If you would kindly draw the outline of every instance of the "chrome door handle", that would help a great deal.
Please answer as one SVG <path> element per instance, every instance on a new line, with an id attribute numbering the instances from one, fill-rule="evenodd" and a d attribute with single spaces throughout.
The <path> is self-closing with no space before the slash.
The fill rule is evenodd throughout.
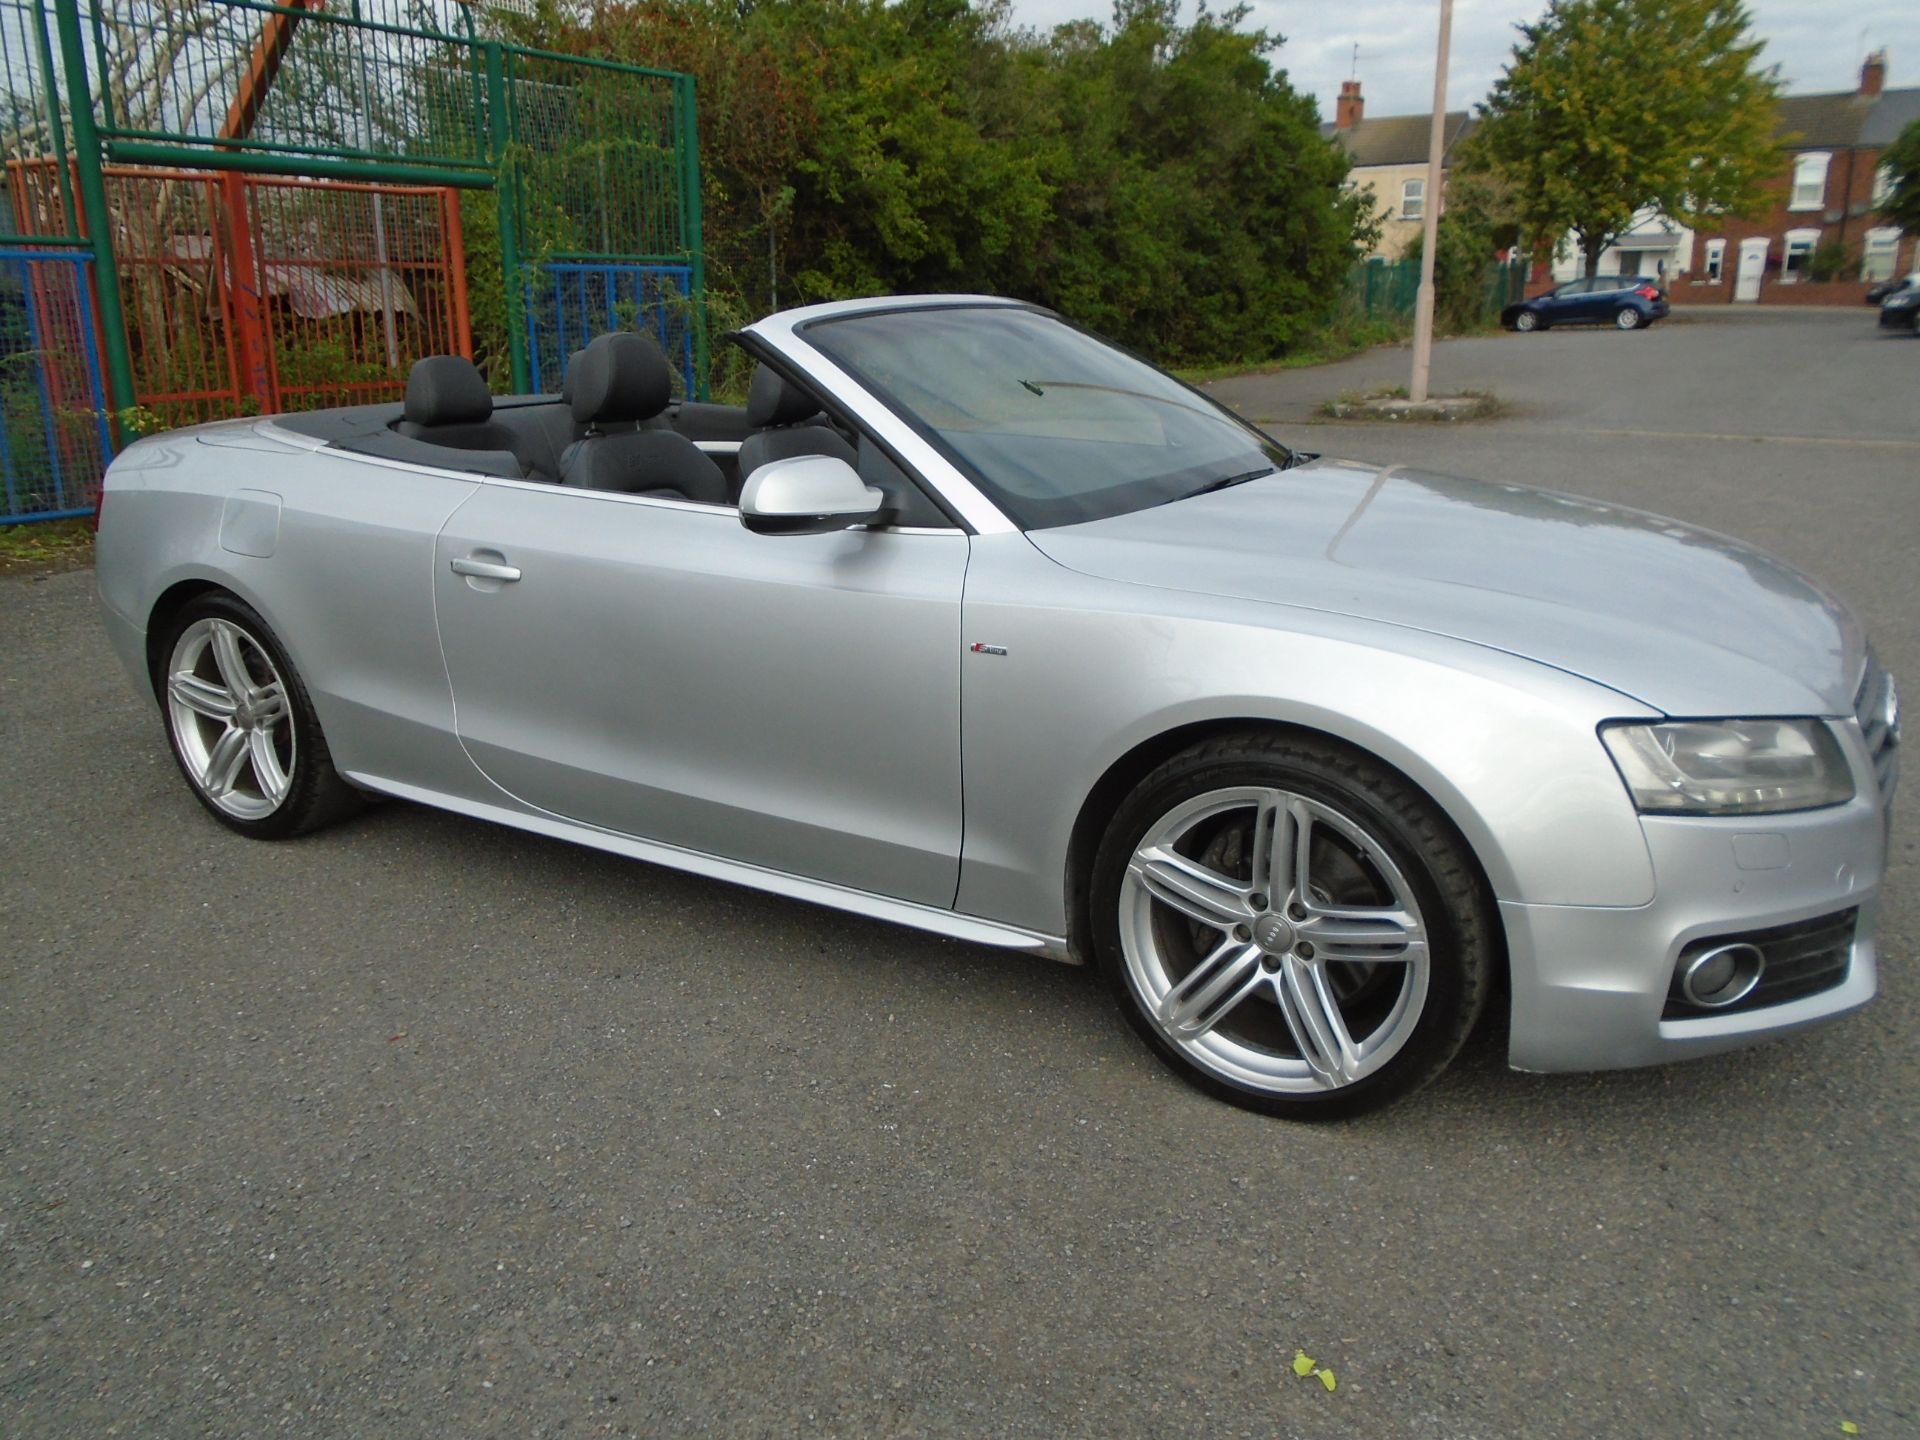
<path id="1" fill-rule="evenodd" d="M 453 558 L 449 564 L 452 572 L 463 576 L 496 580 L 502 582 L 514 582 L 520 580 L 522 571 L 517 567 L 468 557 Z"/>

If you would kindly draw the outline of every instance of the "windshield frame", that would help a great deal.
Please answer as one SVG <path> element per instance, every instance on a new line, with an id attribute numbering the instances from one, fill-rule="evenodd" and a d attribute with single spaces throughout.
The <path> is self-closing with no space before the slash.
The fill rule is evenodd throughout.
<path id="1" fill-rule="evenodd" d="M 1002 311 L 1041 316 L 1113 352 L 1139 364 L 1204 403 L 1205 409 L 1249 435 L 1255 449 L 1271 449 L 1279 454 L 1272 467 L 1276 473 L 1293 467 L 1307 458 L 1206 393 L 1128 347 L 1040 305 L 1028 302 L 986 301 L 976 298 L 955 299 L 952 303 L 877 305 L 842 314 L 820 315 L 793 327 L 792 334 L 863 388 L 973 486 L 1008 522 L 1023 533 L 1127 514 L 1188 498 L 1212 486 L 1180 494 L 1159 496 L 1144 503 L 1120 503 L 1098 515 L 1044 523 L 1028 523 L 1006 491 L 904 403 L 886 386 L 849 358 L 822 344 L 819 330 L 875 317 L 963 310 L 989 315 Z"/>

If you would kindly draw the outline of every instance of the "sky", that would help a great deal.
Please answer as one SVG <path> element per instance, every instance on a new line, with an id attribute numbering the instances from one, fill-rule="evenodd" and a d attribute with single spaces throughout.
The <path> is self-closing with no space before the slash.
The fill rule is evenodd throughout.
<path id="1" fill-rule="evenodd" d="M 1426 113 L 1431 105 L 1439 0 L 1251 0 L 1247 25 L 1279 32 L 1287 41 L 1273 59 L 1296 87 L 1316 95 L 1323 120 L 1332 120 L 1341 82 L 1354 72 L 1353 45 L 1359 44 L 1358 70 L 1368 116 Z M 1862 59 L 1869 50 L 1884 46 L 1890 53 L 1888 85 L 1920 85 L 1920 0 L 1747 0 L 1756 34 L 1766 42 L 1765 61 L 1780 66 L 1786 94 L 1855 89 Z M 1510 0 L 1454 0 L 1448 108 L 1463 109 L 1484 97 L 1511 52 L 1516 24 L 1544 12 L 1544 0 L 1531 5 Z M 1016 23 L 1042 29 L 1075 18 L 1109 18 L 1111 6 L 1102 0 L 1013 0 Z M 1184 0 L 1184 14 L 1192 15 L 1192 0 Z M 1227 9 L 1227 0 L 1216 0 L 1215 11 Z"/>

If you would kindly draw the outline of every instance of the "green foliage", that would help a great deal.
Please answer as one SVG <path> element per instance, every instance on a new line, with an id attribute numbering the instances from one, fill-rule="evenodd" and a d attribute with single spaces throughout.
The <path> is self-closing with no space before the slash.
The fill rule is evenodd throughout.
<path id="1" fill-rule="evenodd" d="M 1779 171 L 1782 153 L 1772 137 L 1778 87 L 1775 72 L 1759 68 L 1761 44 L 1750 35 L 1748 13 L 1739 0 L 1553 0 L 1542 20 L 1520 27 L 1522 39 L 1481 111 L 1482 122 L 1464 157 L 1468 166 L 1488 170 L 1504 182 L 1518 217 L 1533 236 L 1550 242 L 1572 231 L 1593 275 L 1600 252 L 1646 207 L 1693 226 L 1710 212 L 1754 213 L 1762 202 L 1762 185 Z"/>
<path id="2" fill-rule="evenodd" d="M 1830 236 L 1819 242 L 1809 256 L 1807 270 L 1809 279 L 1819 282 L 1831 281 L 1858 267 L 1858 257 L 1850 252 L 1846 244 L 1836 236 Z"/>
<path id="3" fill-rule="evenodd" d="M 1459 333 L 1485 327 L 1496 320 L 1505 297 L 1498 283 L 1504 275 L 1497 262 L 1502 236 L 1512 234 L 1513 222 L 1506 218 L 1499 192 L 1483 180 L 1459 174 L 1451 179 L 1439 221 L 1435 260 L 1435 325 L 1441 333 Z M 1422 255 L 1424 234 L 1414 236 L 1401 261 L 1417 265 Z"/>
<path id="4" fill-rule="evenodd" d="M 1076 22 L 1044 35 L 1012 28 L 1004 0 L 789 0 L 777 5 L 721 0 L 638 0 L 638 4 L 535 12 L 520 38 L 552 49 L 687 71 L 697 78 L 709 289 L 718 308 L 747 318 L 792 303 L 894 291 L 990 291 L 1038 300 L 1167 361 L 1267 360 L 1315 337 L 1336 302 L 1363 223 L 1360 200 L 1341 194 L 1345 154 L 1319 136 L 1315 107 L 1271 67 L 1278 37 L 1242 27 L 1245 9 L 1181 17 L 1176 0 L 1120 0 L 1110 23 Z"/>
<path id="5" fill-rule="evenodd" d="M 475 360 L 492 389 L 503 393 L 512 389 L 508 297 L 500 278 L 503 273 L 500 242 L 498 197 L 493 191 L 466 189 L 459 193 L 460 222 L 467 265 L 469 320 Z"/>
<path id="6" fill-rule="evenodd" d="M 1920 234 L 1920 119 L 1906 125 L 1893 144 L 1882 154 L 1882 163 L 1888 170 L 1892 188 L 1887 200 L 1879 207 L 1881 215 L 1910 234 Z"/>

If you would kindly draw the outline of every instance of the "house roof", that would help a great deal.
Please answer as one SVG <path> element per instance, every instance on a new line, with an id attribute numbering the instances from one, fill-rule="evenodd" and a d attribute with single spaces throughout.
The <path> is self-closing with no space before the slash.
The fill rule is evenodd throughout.
<path id="1" fill-rule="evenodd" d="M 1428 157 L 1431 116 L 1426 114 L 1364 118 L 1351 128 L 1342 131 L 1331 125 L 1322 125 L 1322 134 L 1340 143 L 1349 153 L 1353 168 L 1424 163 Z M 1448 112 L 1445 118 L 1444 151 L 1449 154 L 1474 127 L 1473 117 L 1466 110 Z"/>
<path id="2" fill-rule="evenodd" d="M 1878 148 L 1891 145 L 1908 124 L 1920 119 L 1920 87 L 1886 91 L 1882 93 L 1862 129 L 1861 144 Z"/>
<path id="3" fill-rule="evenodd" d="M 1781 97 L 1775 133 L 1790 149 L 1809 150 L 1859 147 L 1880 148 L 1890 144 L 1907 124 L 1920 118 L 1920 87 L 1887 90 L 1876 96 L 1863 96 L 1854 91 Z M 1340 143 L 1349 153 L 1353 168 L 1425 163 L 1429 140 L 1429 114 L 1364 118 L 1348 130 L 1323 123 L 1321 134 Z M 1477 120 L 1467 111 L 1449 111 L 1446 117 L 1445 150 L 1448 155 L 1474 130 Z"/>
<path id="4" fill-rule="evenodd" d="M 1860 145 L 1862 128 L 1880 98 L 1849 92 L 1781 97 L 1774 135 L 1794 149 L 1821 149 L 1844 148 Z"/>

